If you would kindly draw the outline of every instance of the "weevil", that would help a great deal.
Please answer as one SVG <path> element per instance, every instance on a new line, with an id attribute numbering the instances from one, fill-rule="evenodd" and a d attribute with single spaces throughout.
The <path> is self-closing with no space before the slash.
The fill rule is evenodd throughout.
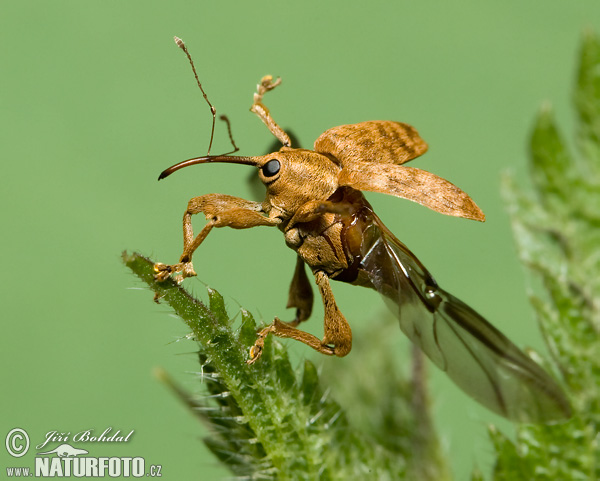
<path id="1" fill-rule="evenodd" d="M 201 85 L 189 53 L 182 41 L 175 40 L 188 56 L 198 84 L 213 114 L 213 126 L 207 155 L 190 159 L 171 166 L 160 174 L 159 180 L 184 167 L 217 162 L 242 164 L 255 167 L 267 191 L 262 204 L 223 194 L 208 194 L 191 199 L 183 218 L 184 248 L 178 264 L 155 264 L 156 278 L 162 281 L 172 276 L 180 282 L 186 277 L 195 275 L 191 257 L 213 228 L 229 227 L 243 229 L 261 226 L 277 227 L 283 234 L 286 243 L 297 255 L 287 306 L 297 310 L 292 322 L 284 322 L 277 318 L 257 334 L 257 340 L 250 350 L 248 364 L 255 363 L 260 358 L 265 338 L 270 335 L 297 340 L 326 355 L 347 356 L 352 346 L 351 328 L 338 307 L 330 286 L 331 280 L 374 289 L 389 301 L 404 333 L 414 343 L 469 396 L 496 413 L 518 422 L 548 422 L 570 417 L 570 405 L 560 387 L 544 370 L 473 309 L 440 287 L 429 272 L 411 251 L 386 228 L 361 191 L 384 193 L 413 201 L 440 213 L 484 222 L 483 212 L 466 193 L 448 181 L 429 172 L 403 165 L 427 152 L 427 145 L 411 125 L 393 121 L 369 121 L 331 128 L 318 137 L 312 150 L 293 148 L 288 135 L 275 121 L 263 101 L 264 94 L 279 85 L 281 80 L 266 76 L 259 82 L 251 109 L 283 145 L 278 152 L 256 157 L 231 155 L 238 150 L 229 131 L 234 151 L 221 155 L 210 155 L 216 114 Z M 306 264 L 312 272 L 324 306 L 324 335 L 321 339 L 298 328 L 311 314 L 314 296 L 305 270 Z M 192 215 L 203 213 L 208 222 L 196 237 L 192 228 Z"/>

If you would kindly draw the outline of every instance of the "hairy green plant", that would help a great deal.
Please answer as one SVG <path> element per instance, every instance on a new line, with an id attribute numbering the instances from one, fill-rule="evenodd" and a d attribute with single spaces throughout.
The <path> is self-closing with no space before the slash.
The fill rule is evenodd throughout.
<path id="1" fill-rule="evenodd" d="M 210 429 L 212 434 L 204 439 L 206 446 L 236 475 L 246 479 L 317 480 L 353 479 L 398 480 L 406 479 L 447 480 L 447 472 L 430 419 L 423 376 L 422 354 L 414 354 L 414 367 L 409 380 L 396 375 L 398 384 L 390 388 L 397 393 L 388 404 L 377 409 L 385 423 L 386 435 L 361 431 L 350 424 L 341 408 L 321 386 L 316 367 L 306 360 L 301 374 L 295 372 L 282 345 L 269 335 L 260 362 L 250 366 L 246 362 L 249 347 L 255 342 L 257 327 L 251 314 L 241 309 L 241 326 L 236 328 L 225 308 L 222 296 L 214 290 L 208 289 L 209 305 L 205 305 L 171 280 L 159 283 L 154 280 L 153 262 L 137 254 L 122 253 L 125 264 L 156 292 L 156 300 L 168 303 L 193 332 L 189 337 L 197 342 L 203 380 L 208 392 L 197 398 L 183 391 L 161 370 L 159 374 Z M 382 373 L 379 380 L 386 386 L 390 379 Z M 365 409 L 373 400 L 366 399 Z M 394 439 L 387 435 L 395 430 Z"/>
<path id="2" fill-rule="evenodd" d="M 576 141 L 580 156 L 574 156 L 567 147 L 549 107 L 545 106 L 538 115 L 531 137 L 530 173 L 534 193 L 530 194 L 517 187 L 512 177 L 505 178 L 504 191 L 521 260 L 535 279 L 541 280 L 541 293 L 530 294 L 530 299 L 552 358 L 547 367 L 556 367 L 571 398 L 575 414 L 569 422 L 553 426 L 521 425 L 514 442 L 492 428 L 491 436 L 497 456 L 493 479 L 585 480 L 600 479 L 600 177 L 600 41 L 591 34 L 586 34 L 582 44 L 578 76 L 574 99 L 578 119 Z"/>

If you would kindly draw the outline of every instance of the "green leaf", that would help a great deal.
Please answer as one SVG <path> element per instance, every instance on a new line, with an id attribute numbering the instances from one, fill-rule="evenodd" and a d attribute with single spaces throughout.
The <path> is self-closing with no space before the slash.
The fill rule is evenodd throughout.
<path id="1" fill-rule="evenodd" d="M 578 132 L 578 146 L 585 161 L 584 167 L 590 184 L 598 186 L 600 182 L 600 71 L 598 67 L 600 63 L 600 46 L 596 37 L 592 32 L 587 32 L 583 39 L 582 43 L 577 83 L 574 98 L 579 121 Z"/>
<path id="2" fill-rule="evenodd" d="M 573 180 L 575 170 L 574 162 L 562 140 L 554 120 L 552 112 L 549 107 L 544 107 L 539 114 L 531 138 L 531 165 L 530 174 L 534 183 L 536 190 L 545 194 L 540 196 L 540 200 L 545 203 L 553 203 L 547 207 L 555 205 L 564 206 L 566 198 L 570 194 L 569 187 Z"/>
<path id="3" fill-rule="evenodd" d="M 574 414 L 571 420 L 562 424 L 541 426 L 522 425 L 517 428 L 517 440 L 513 442 L 494 430 L 490 431 L 497 457 L 494 480 L 529 479 L 582 479 L 600 479 L 600 444 L 597 439 L 600 428 L 600 275 L 600 167 L 600 42 L 593 35 L 587 34 L 583 41 L 575 101 L 579 124 L 577 142 L 580 156 L 571 154 L 551 112 L 545 107 L 537 118 L 531 140 L 531 173 L 534 189 L 534 195 L 522 191 L 510 177 L 504 183 L 504 191 L 521 260 L 533 275 L 541 281 L 541 287 L 530 298 L 552 359 L 548 364 L 561 379 L 573 405 Z"/>

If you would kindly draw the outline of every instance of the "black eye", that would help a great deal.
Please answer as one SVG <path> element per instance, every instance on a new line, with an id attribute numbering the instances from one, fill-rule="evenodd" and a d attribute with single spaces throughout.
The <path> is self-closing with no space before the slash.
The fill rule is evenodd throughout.
<path id="1" fill-rule="evenodd" d="M 280 168 L 280 163 L 277 159 L 273 159 L 271 160 L 270 160 L 261 168 L 262 172 L 265 177 L 271 177 L 275 175 L 279 172 Z"/>

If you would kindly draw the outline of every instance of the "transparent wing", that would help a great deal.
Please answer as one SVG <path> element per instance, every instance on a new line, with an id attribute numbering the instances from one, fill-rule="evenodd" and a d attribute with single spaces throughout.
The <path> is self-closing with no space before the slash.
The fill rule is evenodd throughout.
<path id="1" fill-rule="evenodd" d="M 512 420 L 522 422 L 546 422 L 568 418 L 571 413 L 570 406 L 561 389 L 550 376 L 501 333 L 470 307 L 438 286 L 430 274 L 415 256 L 378 220 L 367 228 L 372 231 L 367 233 L 363 256 L 359 270 L 363 283 L 367 282 L 388 299 L 399 320 L 402 331 L 441 369 L 467 394 L 491 410 Z"/>

